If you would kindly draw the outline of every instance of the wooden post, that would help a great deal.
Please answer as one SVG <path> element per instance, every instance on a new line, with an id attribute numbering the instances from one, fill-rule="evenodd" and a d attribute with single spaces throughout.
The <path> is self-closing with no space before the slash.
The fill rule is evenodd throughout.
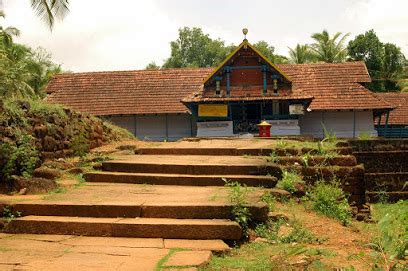
<path id="1" fill-rule="evenodd" d="M 169 124 L 168 126 L 168 115 L 166 112 L 165 117 L 165 123 L 166 131 L 166 135 L 165 136 L 167 142 L 168 139 L 168 134 L 169 136 L 168 128 Z"/>
<path id="2" fill-rule="evenodd" d="M 356 117 L 355 110 L 353 110 L 353 138 L 357 137 L 356 136 Z"/>
<path id="3" fill-rule="evenodd" d="M 137 137 L 137 116 L 136 115 L 132 115 L 134 116 L 134 136 Z"/>
<path id="4" fill-rule="evenodd" d="M 389 114 L 391 112 L 387 111 L 386 118 L 385 126 L 384 130 L 384 134 L 386 138 L 388 133 L 388 128 Z"/>
<path id="5" fill-rule="evenodd" d="M 227 66 L 226 68 L 227 78 L 227 97 L 230 97 L 230 79 L 231 67 Z"/>

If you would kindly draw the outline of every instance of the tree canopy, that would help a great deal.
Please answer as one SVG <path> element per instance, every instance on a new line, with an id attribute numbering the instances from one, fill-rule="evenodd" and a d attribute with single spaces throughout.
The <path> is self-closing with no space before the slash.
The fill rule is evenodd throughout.
<path id="1" fill-rule="evenodd" d="M 15 97 L 29 96 L 30 97 L 43 97 L 44 93 L 43 90 L 50 79 L 55 73 L 59 73 L 61 70 L 60 66 L 51 61 L 51 55 L 42 48 L 34 50 L 24 45 L 14 43 L 13 38 L 20 32 L 16 29 L 11 27 L 4 28 L 0 26 L 0 96 Z"/>
<path id="2" fill-rule="evenodd" d="M 224 60 L 236 47 L 234 44 L 226 45 L 224 40 L 218 39 L 213 39 L 207 34 L 203 33 L 202 28 L 193 28 L 185 27 L 179 29 L 179 37 L 170 43 L 171 51 L 171 56 L 167 59 L 163 65 L 163 68 L 201 67 L 212 67 L 216 66 Z M 252 45 L 271 61 L 277 63 L 287 63 L 288 61 L 286 57 L 274 53 L 275 48 L 267 43 L 266 41 L 260 41 Z M 152 67 L 148 65 L 150 69 Z"/>
<path id="3" fill-rule="evenodd" d="M 342 36 L 342 32 L 338 32 L 331 38 L 327 30 L 324 30 L 320 33 L 316 33 L 312 34 L 312 38 L 315 42 L 311 44 L 311 49 L 314 53 L 317 61 L 321 61 L 330 63 L 343 62 L 346 60 L 347 53 L 347 49 L 345 46 L 345 41 L 349 34 L 346 34 Z"/>
<path id="4" fill-rule="evenodd" d="M 381 42 L 374 30 L 370 30 L 365 33 L 357 36 L 349 42 L 348 47 L 349 60 L 357 60 L 364 61 L 371 76 L 373 81 L 373 82 L 367 86 L 374 91 L 379 91 L 394 90 L 398 88 L 397 82 L 400 78 L 404 68 L 406 61 L 405 57 L 402 53 L 400 48 L 393 44 Z"/>
<path id="5" fill-rule="evenodd" d="M 315 58 L 315 56 L 312 51 L 309 45 L 305 44 L 296 44 L 298 45 L 294 48 L 289 48 L 288 46 L 289 52 L 289 62 L 295 64 L 301 64 L 305 63 L 314 62 Z"/>
<path id="6" fill-rule="evenodd" d="M 170 43 L 171 49 L 171 56 L 164 62 L 163 68 L 201 67 L 210 67 L 215 66 L 225 59 L 228 54 L 233 50 L 233 46 L 226 46 L 224 41 L 217 39 L 211 39 L 208 34 L 204 34 L 201 28 L 193 28 L 185 27 L 179 29 L 179 35 L 178 39 Z"/>

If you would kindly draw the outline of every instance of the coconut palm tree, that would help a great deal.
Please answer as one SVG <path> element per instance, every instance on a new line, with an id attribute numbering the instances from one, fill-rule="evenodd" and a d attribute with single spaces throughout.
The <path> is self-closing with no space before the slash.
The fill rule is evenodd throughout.
<path id="1" fill-rule="evenodd" d="M 20 35 L 20 31 L 17 28 L 13 27 L 9 27 L 3 28 L 3 26 L 0 26 L 0 35 L 1 43 L 2 41 L 5 46 L 11 46 L 13 42 L 13 37 L 19 36 Z M 0 18 L 5 18 L 5 13 L 2 11 L 0 11 Z"/>
<path id="2" fill-rule="evenodd" d="M 338 32 L 331 38 L 327 30 L 323 30 L 323 32 L 319 33 L 314 33 L 311 37 L 316 41 L 311 45 L 311 49 L 314 53 L 316 57 L 317 61 L 330 62 L 328 63 L 343 62 L 346 60 L 347 50 L 345 44 L 346 39 L 349 35 L 349 33 L 342 36 L 342 32 Z"/>
<path id="3" fill-rule="evenodd" d="M 288 47 L 289 51 L 289 59 L 291 63 L 298 64 L 313 62 L 314 58 L 314 56 L 309 45 L 305 44 L 304 45 L 300 44 L 296 44 L 298 45 L 294 48 L 292 48 Z"/>
<path id="4" fill-rule="evenodd" d="M 31 5 L 37 15 L 45 21 L 51 30 L 52 30 L 53 27 L 55 22 L 55 19 L 62 19 L 66 16 L 69 11 L 69 0 L 31 0 Z"/>

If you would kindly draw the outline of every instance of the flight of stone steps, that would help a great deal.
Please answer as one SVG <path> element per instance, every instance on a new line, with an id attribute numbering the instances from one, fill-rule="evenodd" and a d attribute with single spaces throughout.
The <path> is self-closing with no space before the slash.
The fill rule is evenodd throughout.
<path id="1" fill-rule="evenodd" d="M 238 240 L 242 238 L 242 230 L 239 224 L 231 219 L 232 204 L 223 202 L 213 202 L 209 199 L 205 201 L 196 199 L 204 192 L 206 186 L 217 186 L 224 190 L 225 180 L 236 182 L 250 186 L 274 187 L 281 174 L 280 166 L 265 163 L 264 158 L 250 159 L 240 156 L 221 155 L 226 153 L 219 149 L 220 155 L 127 155 L 111 161 L 107 161 L 102 164 L 102 171 L 97 171 L 84 175 L 87 185 L 75 191 L 78 201 L 74 198 L 69 198 L 70 194 L 62 195 L 60 200 L 16 203 L 9 206 L 14 212 L 21 212 L 23 216 L 13 220 L 7 225 L 4 231 L 8 233 L 55 234 L 92 236 L 155 238 L 209 240 Z M 266 205 L 258 201 L 248 205 L 253 221 L 261 222 L 267 220 L 268 209 Z M 162 200 L 154 200 L 155 192 L 146 192 L 147 201 L 143 197 L 143 191 L 149 185 L 159 192 L 168 189 L 168 201 L 164 195 Z M 114 192 L 120 188 L 128 195 L 122 199 Z M 139 198 L 140 202 L 131 197 L 133 192 Z M 109 198 L 109 189 L 113 191 Z M 81 200 L 80 193 L 84 193 Z"/>

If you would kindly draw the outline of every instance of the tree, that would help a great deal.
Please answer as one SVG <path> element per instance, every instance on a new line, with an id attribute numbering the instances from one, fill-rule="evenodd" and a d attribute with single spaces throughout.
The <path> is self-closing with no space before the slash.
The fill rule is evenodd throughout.
<path id="1" fill-rule="evenodd" d="M 289 61 L 288 60 L 285 56 L 279 55 L 274 53 L 275 49 L 274 47 L 270 45 L 265 41 L 261 40 L 254 44 L 253 45 L 261 54 L 267 58 L 273 63 L 279 64 L 282 63 L 286 63 Z"/>
<path id="2" fill-rule="evenodd" d="M 383 45 L 374 31 L 375 30 L 371 30 L 357 36 L 352 40 L 348 43 L 348 52 L 350 60 L 360 61 L 364 61 L 370 74 L 374 78 L 379 78 L 382 70 L 383 64 Z"/>
<path id="3" fill-rule="evenodd" d="M 153 61 L 149 63 L 145 68 L 147 70 L 156 70 L 160 69 L 160 66 L 157 65 L 155 61 Z"/>
<path id="4" fill-rule="evenodd" d="M 401 74 L 399 79 L 397 85 L 400 89 L 402 93 L 403 92 L 408 93 L 408 61 L 406 61 L 403 71 Z"/>
<path id="5" fill-rule="evenodd" d="M 163 66 L 165 68 L 199 67 L 210 67 L 215 66 L 226 58 L 233 48 L 233 46 L 225 46 L 224 40 L 216 39 L 214 40 L 210 38 L 208 34 L 204 34 L 201 28 L 193 28 L 185 27 L 179 29 L 179 36 L 177 40 L 171 42 L 171 55 L 165 62 Z"/>
<path id="6" fill-rule="evenodd" d="M 314 61 L 314 56 L 309 45 L 305 44 L 304 45 L 300 44 L 296 44 L 298 45 L 294 48 L 287 47 L 289 48 L 289 59 L 291 63 L 296 64 L 300 64 L 312 62 Z"/>
<path id="7" fill-rule="evenodd" d="M 53 27 L 55 23 L 55 19 L 62 19 L 66 16 L 69 11 L 69 0 L 31 0 L 31 5 L 37 15 L 45 21 L 51 30 L 52 30 Z"/>
<path id="8" fill-rule="evenodd" d="M 338 32 L 331 38 L 327 30 L 323 30 L 323 32 L 319 33 L 314 33 L 311 37 L 316 41 L 310 46 L 315 55 L 317 61 L 321 61 L 330 63 L 345 62 L 347 54 L 347 49 L 344 44 L 346 39 L 350 34 L 346 34 L 341 37 L 342 33 Z"/>
<path id="9" fill-rule="evenodd" d="M 403 88 L 397 82 L 401 77 L 406 59 L 402 53 L 400 48 L 393 44 L 389 43 L 383 44 L 373 30 L 370 30 L 365 33 L 357 36 L 348 43 L 348 51 L 350 60 L 364 61 L 365 62 L 370 75 L 372 79 L 372 83 L 368 84 L 368 88 L 374 91 L 381 91 L 394 90 L 398 88 Z"/>
<path id="10" fill-rule="evenodd" d="M 2 43 L 6 46 L 11 46 L 11 45 L 13 42 L 13 37 L 16 37 L 20 35 L 20 32 L 17 28 L 13 27 L 9 27 L 3 28 L 3 26 L 0 26 L 0 38 Z M 5 18 L 5 13 L 2 11 L 0 11 L 0 18 Z"/>
<path id="11" fill-rule="evenodd" d="M 8 39 L 0 39 L 0 96 L 5 97 L 43 97 L 45 96 L 43 91 L 50 78 L 56 73 L 62 72 L 60 66 L 55 64 L 51 60 L 51 55 L 41 48 L 33 51 L 31 48 L 18 44 L 14 43 Z"/>

